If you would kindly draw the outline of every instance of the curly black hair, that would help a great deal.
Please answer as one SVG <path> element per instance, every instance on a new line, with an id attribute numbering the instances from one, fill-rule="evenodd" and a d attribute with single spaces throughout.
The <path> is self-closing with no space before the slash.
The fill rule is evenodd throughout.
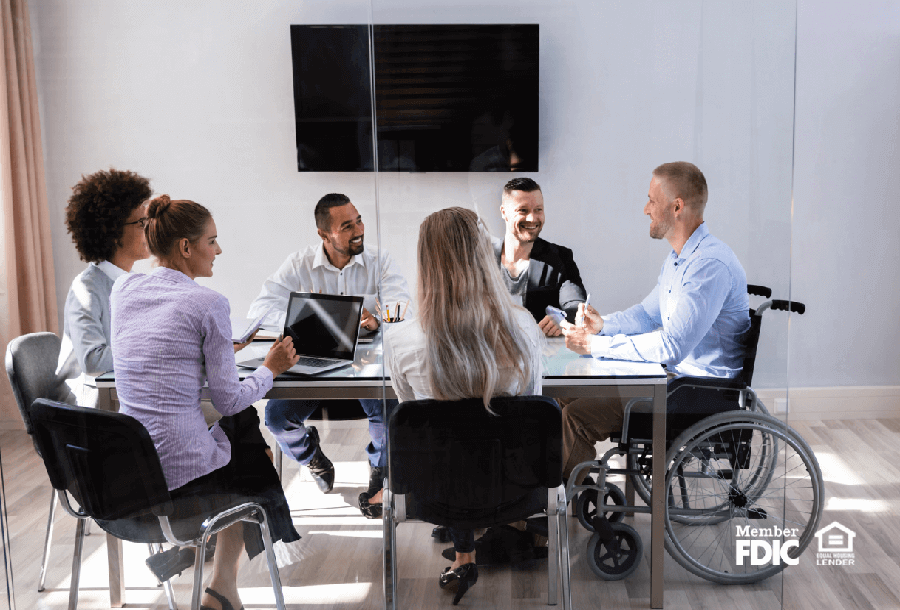
<path id="1" fill-rule="evenodd" d="M 87 262 L 99 262 L 112 259 L 117 247 L 117 242 L 123 235 L 126 222 L 133 210 L 145 202 L 151 195 L 149 180 L 131 171 L 119 171 L 112 168 L 83 177 L 74 187 L 66 209 L 66 225 L 81 259 Z"/>

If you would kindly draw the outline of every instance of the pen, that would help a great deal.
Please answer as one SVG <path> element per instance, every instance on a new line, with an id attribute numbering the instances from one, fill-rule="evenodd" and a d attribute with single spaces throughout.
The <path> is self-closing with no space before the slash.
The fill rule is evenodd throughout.
<path id="1" fill-rule="evenodd" d="M 580 320 L 577 315 L 576 321 L 576 325 L 584 327 L 584 314 L 586 311 L 586 309 L 590 302 L 590 293 L 588 293 L 584 302 L 583 307 L 580 314 Z"/>
<path id="2" fill-rule="evenodd" d="M 396 317 L 395 315 L 394 321 L 398 321 L 400 317 L 400 304 L 401 303 L 397 302 L 396 309 Z"/>
<path id="3" fill-rule="evenodd" d="M 406 300 L 408 301 L 405 303 L 403 311 L 400 319 L 402 320 L 405 319 L 405 314 L 409 304 L 410 300 Z"/>

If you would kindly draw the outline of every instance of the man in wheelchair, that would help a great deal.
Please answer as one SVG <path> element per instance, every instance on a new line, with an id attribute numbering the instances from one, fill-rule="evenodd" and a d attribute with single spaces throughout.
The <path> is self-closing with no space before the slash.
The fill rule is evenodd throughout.
<path id="1" fill-rule="evenodd" d="M 733 251 L 710 233 L 702 217 L 709 193 L 704 175 L 695 165 L 687 162 L 673 162 L 661 165 L 654 170 L 644 211 L 651 218 L 650 235 L 653 239 L 666 239 L 673 248 L 664 261 L 656 286 L 644 300 L 628 309 L 601 317 L 592 306 L 581 304 L 584 315 L 583 327 L 564 323 L 563 330 L 568 348 L 578 353 L 595 357 L 637 361 L 658 362 L 666 366 L 671 378 L 670 385 L 680 376 L 732 379 L 740 374 L 743 362 L 743 337 L 750 327 L 746 274 Z M 574 467 L 582 462 L 595 459 L 595 443 L 622 429 L 626 399 L 581 398 L 566 405 L 563 412 L 564 477 L 568 477 Z"/>

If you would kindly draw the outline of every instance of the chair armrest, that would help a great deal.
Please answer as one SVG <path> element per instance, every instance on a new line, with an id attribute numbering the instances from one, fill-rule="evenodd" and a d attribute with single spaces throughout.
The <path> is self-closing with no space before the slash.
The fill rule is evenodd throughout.
<path id="1" fill-rule="evenodd" d="M 253 519 L 249 516 L 255 513 L 264 515 L 264 510 L 259 504 L 248 502 L 231 507 L 209 517 L 202 523 L 200 535 L 197 539 L 182 541 L 174 534 L 168 515 L 157 515 L 163 534 L 168 542 L 176 546 L 198 546 L 198 539 L 204 535 L 210 536 L 240 521 L 250 520 L 259 523 L 258 519 Z"/>
<path id="2" fill-rule="evenodd" d="M 71 506 L 69 495 L 66 490 L 57 489 L 57 495 L 64 510 L 70 515 L 78 519 L 86 519 L 90 517 L 81 506 L 77 511 Z"/>
<path id="3" fill-rule="evenodd" d="M 747 388 L 745 383 L 736 379 L 705 377 L 680 377 L 670 382 L 667 396 L 670 396 L 680 389 L 685 387 L 692 388 L 726 390 L 742 390 Z"/>

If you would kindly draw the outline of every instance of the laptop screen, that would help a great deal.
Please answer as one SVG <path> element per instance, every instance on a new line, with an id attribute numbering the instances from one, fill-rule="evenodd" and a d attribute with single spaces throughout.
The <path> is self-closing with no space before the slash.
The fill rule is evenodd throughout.
<path id="1" fill-rule="evenodd" d="M 350 360 L 354 358 L 363 301 L 363 297 L 291 292 L 284 329 L 285 336 L 291 336 L 297 353 L 301 355 Z"/>

